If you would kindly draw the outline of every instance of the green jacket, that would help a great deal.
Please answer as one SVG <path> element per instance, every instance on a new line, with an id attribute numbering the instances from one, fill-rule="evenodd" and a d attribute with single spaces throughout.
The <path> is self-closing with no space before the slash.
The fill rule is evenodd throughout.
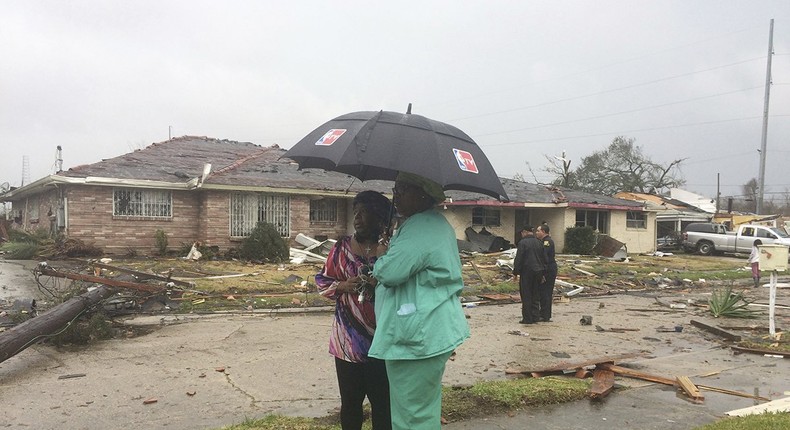
<path id="1" fill-rule="evenodd" d="M 378 259 L 374 266 L 373 275 L 378 281 L 375 293 L 375 308 L 377 327 L 369 352 L 369 356 L 387 360 L 404 360 L 428 358 L 454 350 L 471 334 L 459 298 L 463 285 L 460 259 L 454 231 L 445 218 L 434 209 L 410 216 L 392 238 L 387 253 Z"/>

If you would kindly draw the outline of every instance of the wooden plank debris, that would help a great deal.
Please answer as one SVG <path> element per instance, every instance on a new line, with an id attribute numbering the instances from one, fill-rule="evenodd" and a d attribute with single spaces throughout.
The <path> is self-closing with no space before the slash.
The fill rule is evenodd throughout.
<path id="1" fill-rule="evenodd" d="M 598 368 L 611 371 L 617 374 L 647 381 L 659 383 L 666 385 L 675 386 L 676 382 L 674 379 L 668 378 L 662 376 L 649 374 L 642 372 L 608 363 L 603 363 L 596 366 Z"/>
<path id="2" fill-rule="evenodd" d="M 737 342 L 741 340 L 741 336 L 718 327 L 707 324 L 700 321 L 695 320 L 691 320 L 690 323 L 696 327 L 700 328 L 724 338 L 728 340 Z"/>
<path id="3" fill-rule="evenodd" d="M 776 356 L 780 356 L 784 358 L 790 358 L 790 352 L 758 348 L 750 348 L 735 346 L 731 346 L 731 349 L 738 352 L 747 353 Z"/>
<path id="4" fill-rule="evenodd" d="M 191 282 L 187 282 L 169 277 L 171 276 L 166 277 L 158 275 L 134 270 L 93 261 L 88 261 L 88 265 L 105 269 L 134 275 L 140 279 L 152 279 L 167 282 L 173 282 L 173 284 L 186 287 L 193 287 L 196 285 Z"/>
<path id="5" fill-rule="evenodd" d="M 101 284 L 115 287 L 126 288 L 152 293 L 160 293 L 165 291 L 165 287 L 140 283 L 123 281 L 97 276 L 68 272 L 63 272 L 56 270 L 49 266 L 44 265 L 40 265 L 35 268 L 43 275 L 83 281 Z"/>
<path id="6" fill-rule="evenodd" d="M 579 272 L 588 276 L 594 277 L 598 277 L 599 276 L 594 273 L 586 271 L 574 266 L 573 269 Z"/>
<path id="7" fill-rule="evenodd" d="M 569 362 L 565 361 L 546 368 L 534 369 L 528 370 L 509 368 L 504 371 L 508 374 L 527 374 L 538 373 L 543 375 L 548 374 L 565 373 L 565 371 L 577 371 L 575 370 L 597 365 L 601 363 L 612 363 L 628 359 L 644 357 L 644 353 L 638 352 L 640 353 L 628 353 L 610 356 L 606 356 L 588 360 L 576 362 Z"/>
<path id="8" fill-rule="evenodd" d="M 612 371 L 616 374 L 652 382 L 660 383 L 665 385 L 676 386 L 677 381 L 669 378 L 637 371 L 623 367 L 609 364 L 601 364 L 596 367 Z M 699 384 L 696 384 L 697 388 L 710 391 L 742 397 L 766 401 L 771 400 L 766 398 L 746 393 Z"/>
<path id="9" fill-rule="evenodd" d="M 692 382 L 688 376 L 683 375 L 676 377 L 676 383 L 691 400 L 696 403 L 704 403 L 704 395 L 702 395 L 698 387 Z"/>
<path id="10" fill-rule="evenodd" d="M 590 397 L 596 399 L 605 397 L 612 391 L 614 384 L 614 372 L 607 370 L 596 368 L 593 372 L 593 381 L 590 390 Z"/>
<path id="11" fill-rule="evenodd" d="M 721 393 L 736 396 L 758 400 L 765 401 L 770 401 L 770 399 L 764 397 L 742 392 L 720 388 L 700 384 L 696 384 L 698 388 L 703 390 Z"/>

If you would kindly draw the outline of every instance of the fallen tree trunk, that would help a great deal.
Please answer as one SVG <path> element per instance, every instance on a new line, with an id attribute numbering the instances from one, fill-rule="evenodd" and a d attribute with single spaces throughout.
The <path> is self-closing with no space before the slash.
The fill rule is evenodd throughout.
<path id="1" fill-rule="evenodd" d="M 105 286 L 101 286 L 93 290 L 69 300 L 34 318 L 28 320 L 0 334 L 0 363 L 17 354 L 28 347 L 34 344 L 43 337 L 54 333 L 66 326 L 74 319 L 84 311 L 112 294 L 111 290 Z"/>

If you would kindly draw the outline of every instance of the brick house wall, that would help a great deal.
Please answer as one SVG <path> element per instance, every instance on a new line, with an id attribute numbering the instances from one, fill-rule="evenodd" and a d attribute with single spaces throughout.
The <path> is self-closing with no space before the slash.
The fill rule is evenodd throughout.
<path id="1" fill-rule="evenodd" d="M 172 217 L 168 219 L 139 217 L 113 216 L 113 187 L 93 186 L 72 186 L 66 192 L 68 216 L 67 237 L 81 240 L 99 247 L 109 254 L 126 254 L 130 249 L 147 254 L 156 253 L 155 234 L 156 230 L 161 229 L 168 235 L 168 249 L 175 249 L 185 244 L 190 244 L 198 240 L 199 193 L 185 191 L 172 191 Z"/>
<path id="2" fill-rule="evenodd" d="M 310 222 L 310 206 L 311 196 L 295 195 L 290 197 L 290 205 L 289 209 L 290 219 L 290 238 L 292 243 L 296 236 L 300 233 L 313 237 L 325 237 L 329 239 L 338 239 L 348 234 L 347 230 L 349 212 L 348 209 L 350 198 L 337 198 L 337 218 L 335 222 Z"/>
<path id="3" fill-rule="evenodd" d="M 155 232 L 160 229 L 167 233 L 169 250 L 175 250 L 198 241 L 207 246 L 216 246 L 222 251 L 240 246 L 241 239 L 230 238 L 230 203 L 232 191 L 224 190 L 172 190 L 171 218 L 156 218 L 113 215 L 113 193 L 118 187 L 90 185 L 67 185 L 37 195 L 13 204 L 12 210 L 19 210 L 22 215 L 22 224 L 17 224 L 16 228 L 24 227 L 28 232 L 40 228 L 56 228 L 56 215 L 61 193 L 65 199 L 66 213 L 66 227 L 64 232 L 67 236 L 101 248 L 107 254 L 128 254 L 131 250 L 143 254 L 153 254 L 157 252 Z M 310 222 L 310 200 L 321 197 L 298 194 L 289 196 L 289 244 L 296 247 L 295 237 L 300 233 L 313 237 L 338 239 L 354 229 L 349 215 L 351 198 L 337 198 L 337 221 Z M 30 219 L 30 209 L 34 204 L 38 209 L 38 218 Z"/>

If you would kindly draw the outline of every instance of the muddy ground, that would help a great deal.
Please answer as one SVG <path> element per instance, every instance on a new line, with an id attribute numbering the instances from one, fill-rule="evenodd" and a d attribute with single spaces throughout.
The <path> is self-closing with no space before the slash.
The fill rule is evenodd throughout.
<path id="1" fill-rule="evenodd" d="M 74 429 L 121 428 L 212 429 L 271 413 L 305 416 L 322 416 L 334 412 L 339 404 L 333 362 L 326 349 L 332 315 L 328 308 L 311 308 L 309 312 L 284 310 L 202 316 L 190 315 L 133 317 L 124 323 L 157 328 L 146 336 L 105 341 L 86 347 L 61 350 L 39 343 L 0 364 L 0 426 L 11 428 Z M 457 357 L 448 364 L 444 384 L 451 385 L 506 378 L 505 368 L 539 368 L 557 363 L 634 352 L 645 353 L 645 357 L 626 361 L 633 368 L 664 376 L 689 375 L 694 382 L 776 398 L 785 397 L 790 389 L 788 360 L 748 354 L 736 355 L 717 337 L 689 325 L 691 318 L 714 323 L 701 308 L 670 309 L 657 304 L 655 296 L 663 301 L 706 300 L 711 289 L 695 287 L 684 290 L 642 291 L 637 293 L 573 299 L 555 305 L 554 322 L 529 326 L 519 325 L 520 304 L 498 304 L 465 308 L 473 336 L 457 350 Z M 446 429 L 475 428 L 671 428 L 684 429 L 715 420 L 728 410 L 755 404 L 751 399 L 707 392 L 704 405 L 691 404 L 668 389 L 632 379 L 616 378 L 621 387 L 603 402 L 588 402 L 524 411 L 520 414 L 446 425 Z M 0 291 L 5 299 L 28 294 L 21 285 L 31 286 L 25 277 L 28 272 L 16 263 L 0 260 Z M 790 311 L 777 311 L 777 326 L 790 327 Z M 751 297 L 767 302 L 767 289 L 749 290 Z M 790 291 L 781 288 L 778 303 L 790 304 Z M 754 322 L 726 321 L 735 325 L 758 324 L 767 327 L 767 317 Z M 603 329 L 623 327 L 639 330 L 622 332 L 598 331 L 596 325 Z M 580 326 L 581 315 L 592 315 L 594 325 Z M 683 326 L 682 332 L 664 332 L 656 329 Z"/>

